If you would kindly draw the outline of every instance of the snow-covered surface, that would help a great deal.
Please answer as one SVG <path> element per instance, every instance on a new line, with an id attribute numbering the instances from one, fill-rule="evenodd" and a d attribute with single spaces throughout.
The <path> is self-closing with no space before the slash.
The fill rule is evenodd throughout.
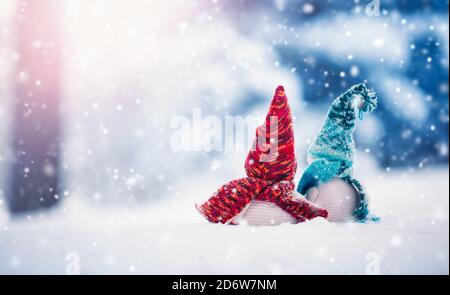
<path id="1" fill-rule="evenodd" d="M 192 201 L 206 198 L 211 193 L 210 188 L 216 183 L 209 184 L 207 179 L 198 180 L 190 186 L 185 186 L 186 196 L 134 209 L 101 208 L 95 209 L 73 196 L 64 203 L 64 207 L 45 215 L 38 215 L 6 222 L 0 232 L 0 274 L 64 274 L 68 265 L 78 257 L 81 274 L 364 274 L 368 273 L 395 274 L 449 274 L 449 197 L 448 166 L 430 171 L 385 171 L 361 176 L 371 195 L 372 209 L 382 217 L 381 223 L 357 224 L 334 224 L 322 219 L 316 219 L 308 223 L 270 227 L 232 226 L 209 224 L 196 212 Z"/>
<path id="2" fill-rule="evenodd" d="M 13 113 L 10 107 L 14 97 L 11 83 L 0 83 L 0 233 L 0 274 L 62 274 L 79 258 L 81 273 L 236 274 L 255 273 L 274 274 L 353 273 L 412 274 L 449 273 L 449 200 L 448 167 L 431 168 L 432 163 L 444 163 L 448 156 L 448 104 L 442 101 L 448 97 L 448 36 L 448 11 L 417 9 L 424 6 L 408 1 L 396 6 L 381 17 L 364 17 L 363 1 L 318 1 L 300 14 L 292 14 L 288 5 L 282 15 L 274 11 L 269 1 L 252 1 L 261 10 L 242 11 L 242 7 L 221 7 L 235 1 L 203 1 L 214 5 L 209 10 L 197 1 L 133 1 L 133 6 L 118 0 L 60 1 L 64 50 L 64 96 L 62 109 L 64 121 L 63 161 L 65 180 L 64 203 L 54 210 L 12 220 L 6 214 L 7 171 L 13 154 L 9 142 Z M 175 153 L 168 145 L 174 129 L 169 127 L 171 119 L 180 116 L 193 117 L 194 108 L 200 107 L 203 116 L 216 115 L 223 122 L 225 116 L 265 115 L 274 88 L 280 83 L 285 85 L 295 120 L 296 148 L 299 164 L 304 160 L 305 150 L 321 127 L 326 113 L 326 94 L 337 93 L 355 81 L 365 80 L 380 93 L 380 109 L 357 124 L 357 146 L 367 158 L 356 160 L 356 174 L 369 191 L 373 211 L 383 217 L 379 224 L 334 224 L 318 219 L 308 223 L 273 227 L 224 226 L 209 224 L 196 212 L 193 203 L 206 200 L 221 184 L 243 174 L 242 166 L 247 150 L 244 142 L 232 152 L 195 152 Z M 1 0 L 0 5 L 0 81 L 13 81 L 12 70 L 19 56 L 14 50 L 12 19 L 17 0 Z M 405 153 L 413 156 L 396 171 L 380 171 L 375 167 L 392 165 L 372 159 L 381 153 L 388 159 L 402 159 Z M 305 17 L 320 8 L 327 13 Z M 301 51 L 303 55 L 288 57 L 290 51 Z M 279 3 L 298 5 L 295 1 L 275 1 Z M 348 5 L 334 12 L 335 5 Z M 221 134 L 226 141 L 234 134 Z M 305 66 L 313 73 L 308 77 Z"/>

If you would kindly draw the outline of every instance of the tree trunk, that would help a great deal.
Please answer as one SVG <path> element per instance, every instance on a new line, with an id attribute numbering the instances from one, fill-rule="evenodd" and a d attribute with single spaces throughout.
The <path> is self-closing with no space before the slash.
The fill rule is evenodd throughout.
<path id="1" fill-rule="evenodd" d="M 9 206 L 12 213 L 23 212 L 40 208 L 47 208 L 58 202 L 60 196 L 59 192 L 60 168 L 60 111 L 61 81 L 61 54 L 58 15 L 58 1 L 52 0 L 19 0 L 15 18 L 15 24 L 16 51 L 18 58 L 15 68 L 14 82 L 14 107 L 15 114 L 12 133 L 14 160 L 12 170 L 11 188 L 9 196 Z"/>

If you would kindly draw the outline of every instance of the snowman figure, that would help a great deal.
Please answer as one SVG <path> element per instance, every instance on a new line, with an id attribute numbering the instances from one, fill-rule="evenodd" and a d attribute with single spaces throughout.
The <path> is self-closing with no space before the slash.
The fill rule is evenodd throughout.
<path id="1" fill-rule="evenodd" d="M 364 112 L 371 112 L 375 110 L 377 105 L 377 98 L 375 93 L 369 91 L 365 84 L 361 83 L 353 86 L 334 100 L 329 110 L 323 127 L 314 140 L 308 150 L 308 166 L 300 179 L 297 191 L 317 206 L 327 210 L 329 221 L 343 222 L 352 220 L 362 222 L 369 220 L 375 221 L 379 218 L 369 214 L 367 196 L 362 186 L 353 176 L 353 155 L 355 147 L 353 136 L 355 125 L 356 117 L 362 120 Z"/>
<path id="2" fill-rule="evenodd" d="M 207 201 L 200 204 L 196 204 L 196 208 L 209 222 L 226 224 L 273 225 L 284 223 L 298 223 L 321 217 L 326 218 L 328 213 L 302 197 L 297 199 L 294 195 L 295 185 L 293 181 L 297 167 L 294 144 L 293 122 L 290 108 L 283 86 L 280 86 L 276 89 L 265 120 L 256 130 L 254 144 L 248 154 L 244 164 L 246 177 L 232 180 L 221 186 Z"/>

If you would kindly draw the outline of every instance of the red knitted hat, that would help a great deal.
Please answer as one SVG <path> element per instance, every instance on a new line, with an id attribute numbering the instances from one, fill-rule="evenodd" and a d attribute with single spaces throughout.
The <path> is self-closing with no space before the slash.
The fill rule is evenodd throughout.
<path id="1" fill-rule="evenodd" d="M 293 124 L 292 119 L 291 112 L 283 86 L 278 86 L 276 90 L 267 115 L 264 124 L 258 127 L 256 131 L 256 137 L 254 141 L 253 146 L 247 157 L 245 164 L 245 168 L 248 176 L 271 181 L 293 180 L 297 166 L 295 157 Z"/>

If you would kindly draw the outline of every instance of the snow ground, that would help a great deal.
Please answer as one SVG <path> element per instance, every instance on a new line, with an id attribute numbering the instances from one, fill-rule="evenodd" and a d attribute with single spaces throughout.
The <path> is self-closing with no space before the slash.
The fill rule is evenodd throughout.
<path id="1" fill-rule="evenodd" d="M 304 224 L 271 227 L 227 226 L 206 223 L 196 212 L 192 204 L 194 197 L 188 193 L 184 201 L 174 200 L 133 209 L 95 208 L 73 198 L 66 201 L 63 208 L 58 208 L 54 212 L 6 221 L 0 233 L 0 274 L 65 274 L 66 267 L 78 257 L 81 274 L 369 274 L 373 273 L 390 274 L 449 274 L 449 195 L 448 166 L 430 171 L 396 171 L 373 173 L 362 179 L 370 193 L 373 211 L 382 217 L 381 223 L 357 224 L 333 224 L 319 218 Z M 199 193 L 207 197 L 213 184 L 191 183 L 197 199 Z"/>

